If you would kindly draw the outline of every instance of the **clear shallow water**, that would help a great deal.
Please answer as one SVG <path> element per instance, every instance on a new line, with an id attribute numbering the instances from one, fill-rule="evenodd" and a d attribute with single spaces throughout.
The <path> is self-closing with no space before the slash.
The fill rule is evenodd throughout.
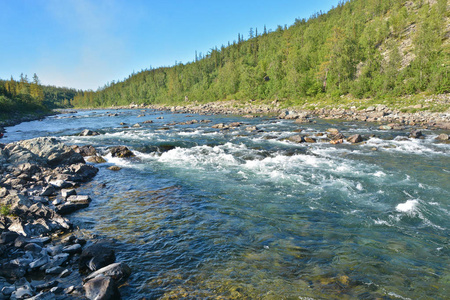
<path id="1" fill-rule="evenodd" d="M 125 299 L 217 298 L 222 299 L 447 299 L 450 292 L 450 220 L 450 144 L 438 143 L 433 139 L 439 132 L 423 131 L 426 136 L 422 141 L 405 138 L 407 132 L 381 131 L 373 124 L 321 121 L 301 125 L 269 118 L 246 119 L 227 116 L 193 116 L 147 111 L 145 117 L 137 117 L 144 112 L 136 110 L 121 110 L 118 117 L 108 117 L 106 111 L 88 111 L 53 117 L 8 128 L 8 136 L 2 142 L 41 136 L 54 135 L 69 144 L 91 144 L 101 151 L 112 145 L 127 145 L 138 155 L 133 159 L 120 159 L 105 155 L 108 163 L 97 165 L 101 170 L 93 181 L 79 189 L 79 193 L 89 193 L 93 199 L 91 206 L 72 215 L 71 219 L 86 232 L 118 240 L 118 258 L 132 265 L 133 274 L 122 293 Z M 337 127 L 346 135 L 356 133 L 377 135 L 364 145 L 294 144 L 283 140 L 300 128 L 312 136 L 330 127 Z M 210 128 L 214 123 L 244 121 L 243 127 L 226 131 Z M 155 122 L 138 128 L 124 128 L 118 124 L 123 121 L 130 125 L 150 119 Z M 208 119 L 213 123 L 168 126 L 172 121 L 181 122 Z M 86 128 L 100 131 L 103 135 L 90 137 L 74 136 Z M 252 133 L 245 130 L 247 124 L 256 126 L 264 132 Z M 116 173 L 106 169 L 114 163 L 123 169 Z"/>

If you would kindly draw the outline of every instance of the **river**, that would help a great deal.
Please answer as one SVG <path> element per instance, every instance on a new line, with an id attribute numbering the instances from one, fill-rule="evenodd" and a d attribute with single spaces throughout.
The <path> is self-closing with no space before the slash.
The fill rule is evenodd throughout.
<path id="1" fill-rule="evenodd" d="M 71 220 L 83 233 L 117 240 L 117 257 L 131 266 L 133 273 L 121 292 L 124 299 L 206 299 L 446 299 L 450 293 L 450 144 L 434 140 L 441 131 L 422 130 L 425 139 L 408 139 L 408 131 L 379 130 L 377 124 L 322 120 L 305 124 L 268 117 L 248 119 L 237 116 L 213 116 L 177 114 L 150 110 L 91 110 L 48 117 L 41 121 L 27 122 L 8 128 L 3 143 L 42 136 L 55 136 L 68 144 L 93 145 L 108 162 L 96 165 L 100 170 L 94 180 L 77 189 L 79 194 L 89 194 L 93 200 L 90 206 L 69 216 Z M 355 145 L 348 143 L 333 145 L 320 141 L 324 132 L 331 127 L 337 128 L 346 136 L 358 133 L 367 138 L 366 143 Z M 137 156 L 125 159 L 112 157 L 107 152 L 107 147 L 126 144 Z M 319 142 L 297 144 L 284 139 L 298 132 L 316 138 Z M 211 128 L 215 123 L 243 122 L 240 127 L 224 130 Z M 101 135 L 84 137 L 76 135 L 84 129 L 99 131 Z M 185 122 L 195 120 L 211 120 L 185 125 L 167 125 L 175 122 Z M 116 172 L 106 169 L 112 165 L 121 166 L 121 170 Z M 248 126 L 257 126 L 257 131 L 246 130 Z M 121 127 L 120 122 L 128 124 L 130 128 Z M 131 126 L 136 123 L 142 123 L 138 129 Z M 146 119 L 154 122 L 142 124 Z"/>

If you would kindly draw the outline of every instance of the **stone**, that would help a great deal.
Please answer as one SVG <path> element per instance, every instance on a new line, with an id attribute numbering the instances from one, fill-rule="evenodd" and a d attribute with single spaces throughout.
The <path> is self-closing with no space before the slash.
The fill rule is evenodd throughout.
<path id="1" fill-rule="evenodd" d="M 339 139 L 335 140 L 332 140 L 331 139 L 330 144 L 334 144 L 334 145 L 343 143 L 343 139 Z"/>
<path id="2" fill-rule="evenodd" d="M 8 263 L 1 264 L 0 267 L 0 276 L 4 277 L 7 279 L 12 279 L 14 280 L 22 278 L 26 273 L 26 269 L 23 267 L 13 263 L 7 262 Z"/>
<path id="3" fill-rule="evenodd" d="M 92 273 L 84 279 L 84 283 L 92 279 L 101 275 L 111 277 L 117 282 L 123 281 L 131 275 L 131 271 L 130 267 L 126 264 L 122 262 L 117 262 L 119 263 L 114 263 L 100 269 Z"/>
<path id="4" fill-rule="evenodd" d="M 125 146 L 117 146 L 109 148 L 110 152 L 113 157 L 125 158 L 126 157 L 131 157 L 135 156 L 134 153 Z"/>
<path id="5" fill-rule="evenodd" d="M 0 237 L 0 244 L 8 244 L 14 242 L 19 236 L 20 235 L 16 232 L 10 231 L 6 231 L 8 232 L 3 232 Z"/>
<path id="6" fill-rule="evenodd" d="M 93 136 L 100 135 L 99 133 L 88 129 L 83 130 L 79 135 L 82 136 Z"/>
<path id="7" fill-rule="evenodd" d="M 354 135 L 353 135 L 347 138 L 347 141 L 351 143 L 359 143 L 363 141 L 362 136 L 360 134 L 356 134 Z"/>
<path id="8" fill-rule="evenodd" d="M 85 283 L 84 287 L 86 294 L 87 299 L 105 300 L 114 299 L 119 299 L 121 298 L 116 284 L 112 278 L 104 276 L 100 276 Z"/>
<path id="9" fill-rule="evenodd" d="M 59 179 L 57 180 L 53 180 L 48 183 L 52 185 L 56 188 L 59 189 L 65 188 L 69 188 L 73 186 L 73 184 L 64 180 Z"/>
<path id="10" fill-rule="evenodd" d="M 45 270 L 45 274 L 55 274 L 57 275 L 62 273 L 65 269 L 66 268 L 60 267 L 52 267 L 54 268 L 50 268 Z"/>
<path id="11" fill-rule="evenodd" d="M 415 139 L 419 138 L 423 136 L 421 131 L 419 130 L 413 130 L 409 135 L 410 138 L 415 138 Z"/>
<path id="12" fill-rule="evenodd" d="M 80 253 L 82 250 L 82 246 L 79 244 L 73 244 L 75 245 L 71 245 L 64 247 L 62 251 L 65 253 L 71 254 Z"/>
<path id="13" fill-rule="evenodd" d="M 72 195 L 65 199 L 69 202 L 74 203 L 90 203 L 91 200 L 89 196 L 87 195 Z"/>
<path id="14" fill-rule="evenodd" d="M 25 251 L 29 251 L 35 253 L 39 253 L 42 249 L 42 247 L 35 243 L 29 243 L 25 245 L 24 248 Z"/>
<path id="15" fill-rule="evenodd" d="M 56 298 L 55 294 L 52 292 L 40 292 L 40 293 L 30 298 L 27 298 L 27 300 L 55 300 Z"/>
<path id="16" fill-rule="evenodd" d="M 334 135 L 336 135 L 340 133 L 340 131 L 336 128 L 330 128 L 325 131 L 331 134 Z"/>
<path id="17" fill-rule="evenodd" d="M 20 287 L 18 288 L 12 293 L 11 298 L 12 299 L 27 299 L 33 296 L 33 292 L 29 287 L 25 286 L 24 287 Z"/>
<path id="18" fill-rule="evenodd" d="M 95 155 L 97 156 L 92 156 L 87 159 L 88 162 L 95 163 L 105 163 L 106 161 L 103 157 L 99 156 Z"/>
<path id="19" fill-rule="evenodd" d="M 149 124 L 154 122 L 151 120 L 147 120 L 141 123 L 145 124 Z"/>
<path id="20" fill-rule="evenodd" d="M 55 186 L 54 186 L 50 184 L 51 185 L 48 185 L 44 187 L 43 188 L 40 195 L 43 196 L 51 196 L 56 194 L 56 191 Z"/>
<path id="21" fill-rule="evenodd" d="M 95 148 L 91 145 L 85 145 L 78 148 L 78 153 L 79 153 L 83 156 L 93 156 L 97 154 L 97 152 Z"/>
<path id="22" fill-rule="evenodd" d="M 102 268 L 115 262 L 116 257 L 114 251 L 108 242 L 101 242 L 94 244 L 84 248 L 79 258 L 79 269 L 81 273 L 85 273 L 89 271 L 94 271 Z"/>
<path id="23" fill-rule="evenodd" d="M 394 129 L 389 125 L 382 125 L 378 128 L 381 130 L 389 130 Z"/>
<path id="24" fill-rule="evenodd" d="M 131 126 L 134 128 L 139 128 L 142 126 L 138 123 L 135 124 Z"/>
<path id="25" fill-rule="evenodd" d="M 76 195 L 77 193 L 75 189 L 62 189 L 61 192 L 61 196 L 65 199 L 66 199 L 70 196 Z"/>
<path id="26" fill-rule="evenodd" d="M 448 141 L 449 139 L 449 135 L 444 133 L 440 134 L 436 139 L 442 141 Z"/>
<path id="27" fill-rule="evenodd" d="M 70 275 L 71 273 L 71 271 L 67 269 L 66 269 L 62 271 L 59 276 L 60 278 L 64 278 Z"/>
<path id="28" fill-rule="evenodd" d="M 121 170 L 121 168 L 117 166 L 112 166 L 108 167 L 108 169 L 113 171 L 117 171 Z"/>
<path id="29" fill-rule="evenodd" d="M 316 143 L 316 139 L 309 137 L 304 137 L 304 141 L 308 143 Z"/>
<path id="30" fill-rule="evenodd" d="M 85 203 L 81 202 L 77 203 L 73 203 L 69 202 L 61 205 L 56 206 L 56 208 L 55 209 L 58 214 L 63 215 L 69 214 L 78 210 L 85 208 L 89 206 L 89 202 Z"/>
<path id="31" fill-rule="evenodd" d="M 255 126 L 248 126 L 244 129 L 247 131 L 254 132 L 252 131 L 256 131 L 259 129 Z"/>
<path id="32" fill-rule="evenodd" d="M 288 138 L 288 140 L 292 142 L 299 143 L 303 143 L 304 141 L 304 137 L 301 135 L 294 135 Z"/>
<path id="33" fill-rule="evenodd" d="M 49 257 L 46 253 L 39 258 L 30 263 L 29 267 L 31 268 L 29 269 L 36 269 L 48 263 L 49 261 Z"/>

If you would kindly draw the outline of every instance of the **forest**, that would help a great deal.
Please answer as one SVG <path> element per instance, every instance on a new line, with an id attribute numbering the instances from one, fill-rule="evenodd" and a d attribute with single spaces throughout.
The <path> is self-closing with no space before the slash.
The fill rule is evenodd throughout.
<path id="1" fill-rule="evenodd" d="M 29 80 L 27 75 L 21 74 L 20 79 L 16 81 L 12 76 L 10 80 L 0 80 L 0 119 L 5 119 L 9 118 L 13 115 L 19 116 L 25 114 L 38 114 L 40 115 L 48 113 L 51 109 L 58 108 L 66 108 L 71 106 L 71 102 L 79 91 L 69 88 L 42 85 L 37 75 L 35 73 L 31 81 Z"/>
<path id="2" fill-rule="evenodd" d="M 319 12 L 307 19 L 296 19 L 292 26 L 279 26 L 274 30 L 250 28 L 247 39 L 241 34 L 237 34 L 237 40 L 213 49 L 203 56 L 196 53 L 193 61 L 185 64 L 179 63 L 173 66 L 146 69 L 131 75 L 122 81 L 111 82 L 95 91 L 80 91 L 70 103 L 76 107 L 103 107 L 115 105 L 140 104 L 175 104 L 187 101 L 207 102 L 225 99 L 247 100 L 254 99 L 272 100 L 279 99 L 294 105 L 309 99 L 316 101 L 327 99 L 339 99 L 343 96 L 359 99 L 366 98 L 378 99 L 419 94 L 441 94 L 450 92 L 449 66 L 450 62 L 449 29 L 449 7 L 446 0 L 415 0 L 411 1 L 397 0 L 353 0 L 341 2 L 327 13 Z"/>

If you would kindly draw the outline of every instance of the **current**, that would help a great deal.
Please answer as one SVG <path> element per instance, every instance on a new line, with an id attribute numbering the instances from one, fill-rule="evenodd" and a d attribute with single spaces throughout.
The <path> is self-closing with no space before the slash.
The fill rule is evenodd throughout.
<path id="1" fill-rule="evenodd" d="M 148 109 L 144 110 L 91 110 L 67 113 L 7 128 L 7 133 L 2 143 L 43 136 L 55 136 L 68 145 L 93 145 L 108 162 L 96 165 L 100 170 L 94 180 L 78 188 L 78 194 L 89 194 L 93 200 L 90 206 L 69 216 L 81 233 L 116 240 L 118 260 L 128 263 L 134 271 L 127 285 L 121 288 L 123 299 L 438 299 L 449 299 L 450 289 L 450 144 L 435 139 L 442 131 L 422 130 L 425 139 L 408 139 L 408 131 L 379 130 L 379 124 L 321 120 L 312 123 L 300 124 L 267 116 L 249 119 L 238 116 L 176 114 Z M 363 144 L 342 143 L 338 145 L 322 142 L 324 132 L 330 127 L 337 128 L 346 136 L 358 133 L 367 139 Z M 108 154 L 108 146 L 125 145 L 137 155 L 132 158 L 116 158 Z M 316 138 L 318 142 L 297 144 L 286 139 L 300 130 L 306 135 Z M 211 128 L 215 123 L 243 122 L 241 126 L 226 130 Z M 102 133 L 96 136 L 77 136 L 85 128 Z M 175 124 L 196 119 L 212 121 L 181 125 Z M 106 169 L 113 164 L 123 168 L 116 172 Z M 247 126 L 256 126 L 258 130 L 248 131 Z"/>

